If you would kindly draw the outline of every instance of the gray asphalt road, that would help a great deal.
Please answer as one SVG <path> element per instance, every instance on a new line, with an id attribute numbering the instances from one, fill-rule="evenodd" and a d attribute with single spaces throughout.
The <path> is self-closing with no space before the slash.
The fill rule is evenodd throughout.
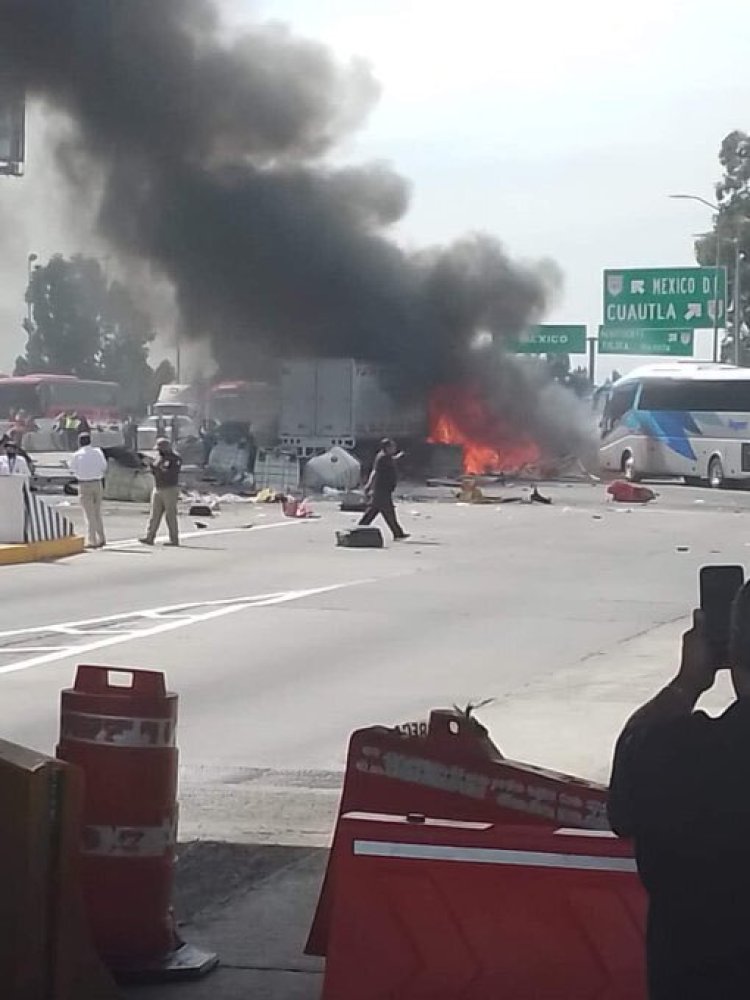
<path id="1" fill-rule="evenodd" d="M 50 752 L 56 740 L 59 690 L 70 682 L 76 662 L 163 669 L 181 699 L 180 743 L 183 766 L 183 834 L 307 843 L 325 839 L 349 732 L 359 725 L 422 718 L 430 707 L 489 697 L 506 699 L 592 665 L 631 642 L 685 617 L 695 600 L 697 567 L 706 562 L 744 561 L 750 545 L 750 495 L 660 486 L 658 500 L 644 509 L 609 505 L 602 486 L 548 484 L 543 489 L 555 504 L 472 507 L 450 503 L 402 502 L 401 511 L 411 541 L 376 552 L 335 549 L 333 531 L 353 521 L 329 503 L 317 504 L 321 519 L 299 523 L 279 519 L 277 509 L 243 505 L 225 512 L 204 531 L 193 528 L 182 549 L 144 549 L 135 542 L 143 513 L 118 506 L 109 515 L 110 538 L 124 540 L 107 549 L 53 564 L 2 568 L 3 599 L 0 605 L 0 730 L 4 737 Z"/>

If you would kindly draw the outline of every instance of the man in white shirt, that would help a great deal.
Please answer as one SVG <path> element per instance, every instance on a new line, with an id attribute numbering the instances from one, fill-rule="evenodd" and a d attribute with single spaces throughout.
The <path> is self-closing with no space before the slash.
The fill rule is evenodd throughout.
<path id="1" fill-rule="evenodd" d="M 19 454 L 17 445 L 12 440 L 6 440 L 3 445 L 3 451 L 0 455 L 0 475 L 8 475 L 23 476 L 29 480 L 31 474 L 28 463 L 24 457 Z"/>
<path id="2" fill-rule="evenodd" d="M 79 435 L 79 447 L 70 461 L 70 468 L 78 481 L 79 495 L 87 523 L 89 548 L 102 548 L 106 543 L 102 517 L 103 482 L 107 469 L 107 460 L 100 448 L 92 447 L 90 434 Z"/>

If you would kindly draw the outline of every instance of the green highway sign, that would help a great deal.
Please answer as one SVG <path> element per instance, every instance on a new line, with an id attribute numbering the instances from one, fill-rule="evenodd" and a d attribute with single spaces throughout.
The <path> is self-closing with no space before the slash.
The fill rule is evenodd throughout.
<path id="1" fill-rule="evenodd" d="M 604 310 L 603 321 L 606 328 L 679 330 L 714 327 L 714 316 L 718 313 L 718 325 L 725 325 L 726 297 L 726 269 L 722 267 L 605 270 L 603 302 Z"/>
<path id="2" fill-rule="evenodd" d="M 583 325 L 547 325 L 534 326 L 522 333 L 514 345 L 515 353 L 532 354 L 586 354 L 587 327 Z"/>
<path id="3" fill-rule="evenodd" d="M 621 354 L 680 356 L 693 356 L 694 336 L 693 330 L 627 329 L 604 327 L 599 328 L 598 354 Z"/>

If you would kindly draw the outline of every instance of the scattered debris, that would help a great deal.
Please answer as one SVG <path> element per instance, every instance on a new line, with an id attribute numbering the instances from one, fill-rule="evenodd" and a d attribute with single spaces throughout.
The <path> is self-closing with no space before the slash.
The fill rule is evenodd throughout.
<path id="1" fill-rule="evenodd" d="M 487 496 L 477 484 L 475 479 L 471 477 L 465 477 L 461 482 L 461 487 L 458 496 L 459 502 L 473 504 L 492 504 L 502 502 L 502 498 Z"/>
<path id="2" fill-rule="evenodd" d="M 208 504 L 198 503 L 190 506 L 188 513 L 189 516 L 194 517 L 213 517 L 213 510 Z"/>
<path id="3" fill-rule="evenodd" d="M 287 517 L 301 519 L 314 518 L 318 516 L 314 511 L 308 500 L 300 500 L 291 496 L 283 497 L 282 504 L 283 513 Z"/>
<path id="4" fill-rule="evenodd" d="M 686 546 L 677 546 L 677 552 L 688 552 L 690 547 Z"/>
<path id="5" fill-rule="evenodd" d="M 475 711 L 493 704 L 497 701 L 496 697 L 488 697 L 476 703 L 469 702 L 463 709 L 454 703 L 453 710 L 462 715 L 467 719 L 472 718 Z"/>
<path id="6" fill-rule="evenodd" d="M 552 505 L 552 499 L 541 494 L 538 490 L 536 486 L 534 486 L 530 495 L 529 499 L 531 503 L 538 503 L 546 505 Z"/>
<path id="7" fill-rule="evenodd" d="M 278 493 L 269 487 L 266 487 L 260 490 L 254 499 L 256 503 L 270 503 L 283 502 L 287 495 Z"/>
<path id="8" fill-rule="evenodd" d="M 353 501 L 349 500 L 340 502 L 339 510 L 346 513 L 364 513 L 368 507 L 368 500 L 364 499 Z"/>
<path id="9" fill-rule="evenodd" d="M 656 498 L 656 493 L 648 487 L 642 486 L 623 480 L 615 480 L 607 489 L 607 491 L 615 502 L 630 503 L 640 503 L 645 504 Z"/>
<path id="10" fill-rule="evenodd" d="M 194 523 L 196 528 L 200 530 L 201 529 L 207 529 L 208 525 L 202 522 L 195 521 Z"/>
<path id="11" fill-rule="evenodd" d="M 309 460 L 305 467 L 303 477 L 306 490 L 322 491 L 326 488 L 341 490 L 351 490 L 357 487 L 361 480 L 361 467 L 359 461 L 351 454 L 340 447 L 335 446 L 328 451 Z"/>
<path id="12" fill-rule="evenodd" d="M 336 543 L 338 547 L 355 548 L 384 548 L 384 543 L 382 534 L 377 527 L 358 527 L 350 530 L 336 532 Z"/>
<path id="13" fill-rule="evenodd" d="M 599 514 L 596 514 L 592 515 L 593 520 L 594 519 L 599 520 L 603 519 L 603 515 Z"/>
<path id="14" fill-rule="evenodd" d="M 458 479 L 438 478 L 428 478 L 425 484 L 429 487 L 437 487 L 460 488 L 462 485 L 462 480 Z"/>

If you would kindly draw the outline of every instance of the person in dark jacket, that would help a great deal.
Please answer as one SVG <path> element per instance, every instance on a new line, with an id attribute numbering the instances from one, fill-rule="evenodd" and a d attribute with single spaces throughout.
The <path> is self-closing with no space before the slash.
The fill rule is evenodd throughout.
<path id="1" fill-rule="evenodd" d="M 151 501 L 151 513 L 145 536 L 140 539 L 141 544 L 153 545 L 162 517 L 166 519 L 170 541 L 164 544 L 174 547 L 179 546 L 178 511 L 179 485 L 179 475 L 182 463 L 181 457 L 173 450 L 170 440 L 161 437 L 157 442 L 158 457 L 149 464 L 154 477 L 154 488 Z"/>
<path id="2" fill-rule="evenodd" d="M 365 492 L 369 499 L 369 505 L 359 523 L 362 526 L 370 525 L 378 515 L 382 516 L 393 534 L 394 540 L 399 541 L 410 537 L 403 530 L 397 519 L 393 498 L 398 479 L 396 462 L 403 455 L 397 451 L 396 443 L 390 439 L 382 439 L 380 450 L 375 459 L 371 474 L 365 487 Z"/>
<path id="3" fill-rule="evenodd" d="M 681 664 L 674 680 L 632 716 L 620 736 L 615 753 L 608 809 L 613 831 L 634 840 L 639 873 L 648 894 L 647 959 L 650 1000 L 731 1000 L 750 997 L 750 587 L 748 583 L 734 602 L 730 652 L 731 676 L 737 699 L 722 715 L 714 718 L 694 709 L 698 700 L 713 685 L 717 667 L 706 639 L 703 614 L 695 611 L 693 628 L 684 635 Z"/>

